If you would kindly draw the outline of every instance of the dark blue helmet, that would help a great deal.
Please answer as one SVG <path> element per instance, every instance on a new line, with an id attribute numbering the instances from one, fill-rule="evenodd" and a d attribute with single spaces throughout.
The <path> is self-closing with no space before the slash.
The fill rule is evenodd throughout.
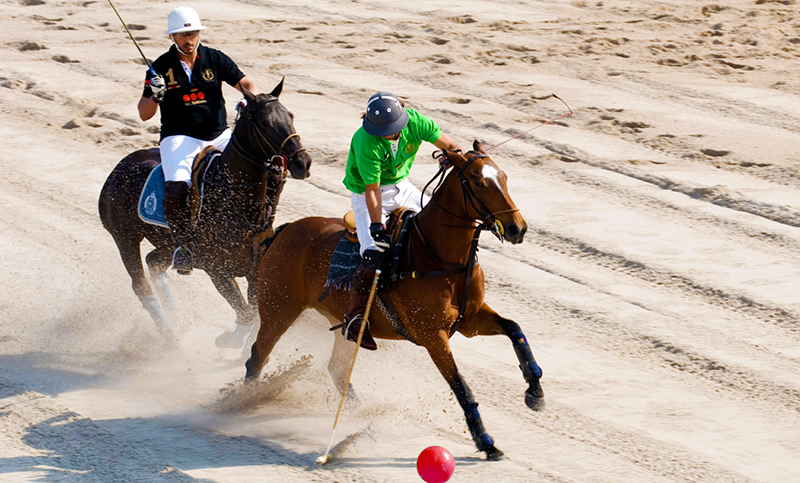
<path id="1" fill-rule="evenodd" d="M 396 96 L 389 92 L 378 92 L 371 97 L 368 102 L 365 116 L 362 125 L 366 132 L 371 135 L 381 137 L 395 134 L 405 127 L 408 122 L 409 118 L 408 114 Z"/>

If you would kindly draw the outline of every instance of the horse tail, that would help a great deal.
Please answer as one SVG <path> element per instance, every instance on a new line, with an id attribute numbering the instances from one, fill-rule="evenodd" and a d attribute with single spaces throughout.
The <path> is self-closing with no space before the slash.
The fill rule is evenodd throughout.
<path id="1" fill-rule="evenodd" d="M 269 249 L 273 242 L 284 228 L 285 228 L 290 224 L 288 223 L 284 223 L 284 224 L 278 227 L 275 231 L 273 236 L 267 238 L 260 243 L 264 246 L 265 246 L 265 251 Z"/>

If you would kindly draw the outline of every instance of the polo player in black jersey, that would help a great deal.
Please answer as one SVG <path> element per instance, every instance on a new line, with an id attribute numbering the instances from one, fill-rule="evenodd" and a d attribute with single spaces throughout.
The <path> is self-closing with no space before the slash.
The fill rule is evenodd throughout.
<path id="1" fill-rule="evenodd" d="M 227 83 L 241 92 L 243 88 L 254 94 L 260 94 L 258 86 L 240 71 L 236 64 L 226 55 L 220 51 L 200 45 L 200 30 L 204 30 L 196 11 L 189 7 L 180 7 L 169 13 L 167 34 L 174 43 L 169 50 L 154 61 L 152 66 L 157 75 L 153 76 L 148 70 L 142 96 L 138 104 L 139 117 L 145 121 L 153 117 L 159 109 L 161 114 L 160 153 L 165 180 L 164 210 L 176 247 L 173 257 L 173 267 L 181 274 L 190 274 L 193 267 L 193 257 L 187 246 L 190 218 L 188 199 L 193 159 L 204 148 L 211 144 L 222 151 L 228 143 L 232 132 L 228 125 L 221 83 Z"/>

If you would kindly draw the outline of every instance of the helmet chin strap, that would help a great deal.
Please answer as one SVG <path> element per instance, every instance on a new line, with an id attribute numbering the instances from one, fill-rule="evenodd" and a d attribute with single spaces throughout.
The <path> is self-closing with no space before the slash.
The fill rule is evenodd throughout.
<path id="1" fill-rule="evenodd" d="M 180 47 L 174 37 L 174 34 L 170 34 L 170 38 L 173 42 L 176 47 L 177 50 L 182 54 L 187 56 L 191 56 L 191 54 L 189 53 L 184 52 Z"/>

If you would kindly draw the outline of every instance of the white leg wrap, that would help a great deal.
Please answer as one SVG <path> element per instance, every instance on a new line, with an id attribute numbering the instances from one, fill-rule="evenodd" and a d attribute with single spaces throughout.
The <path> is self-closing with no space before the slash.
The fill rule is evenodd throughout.
<path id="1" fill-rule="evenodd" d="M 254 326 L 253 324 L 247 325 L 237 324 L 233 332 L 232 331 L 228 337 L 227 342 L 229 348 L 236 349 L 242 348 L 247 338 L 250 334 Z"/>
<path id="2" fill-rule="evenodd" d="M 161 302 L 163 306 L 163 311 L 166 316 L 171 322 L 176 323 L 180 320 L 180 311 L 167 280 L 166 272 L 162 274 L 151 276 L 154 290 L 158 298 Z"/>
<path id="3" fill-rule="evenodd" d="M 259 331 L 260 325 L 260 320 L 259 322 L 254 323 L 252 328 L 242 347 L 241 357 L 248 359 L 251 355 L 251 350 L 252 346 L 255 342 Z"/>
<path id="4" fill-rule="evenodd" d="M 171 328 L 172 324 L 165 315 L 160 306 L 157 298 L 153 295 L 148 295 L 142 299 L 143 308 L 148 312 L 158 328 Z"/>

